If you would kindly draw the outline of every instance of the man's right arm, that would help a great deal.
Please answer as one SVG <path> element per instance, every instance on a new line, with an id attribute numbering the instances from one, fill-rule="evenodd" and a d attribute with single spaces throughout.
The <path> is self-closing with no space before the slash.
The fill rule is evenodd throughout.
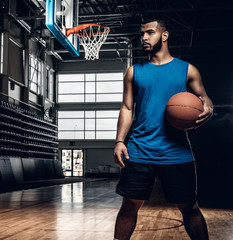
<path id="1" fill-rule="evenodd" d="M 133 66 L 131 66 L 128 70 L 124 78 L 124 83 L 123 102 L 120 110 L 119 119 L 118 117 L 117 131 L 116 142 L 114 152 L 114 159 L 117 165 L 121 166 L 119 167 L 123 167 L 125 166 L 122 160 L 121 156 L 123 153 L 126 159 L 128 159 L 129 158 L 126 146 L 124 145 L 124 141 L 132 123 L 133 113 L 133 107 L 134 103 L 133 98 L 133 85 L 132 87 L 133 79 Z"/>

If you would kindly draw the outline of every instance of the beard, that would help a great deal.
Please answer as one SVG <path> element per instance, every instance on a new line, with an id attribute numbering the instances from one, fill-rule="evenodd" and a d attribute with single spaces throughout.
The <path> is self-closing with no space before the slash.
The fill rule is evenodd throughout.
<path id="1" fill-rule="evenodd" d="M 144 50 L 145 53 L 150 55 L 154 55 L 156 53 L 161 49 L 162 45 L 162 36 L 161 36 L 157 43 L 150 49 L 149 50 L 145 49 Z"/>

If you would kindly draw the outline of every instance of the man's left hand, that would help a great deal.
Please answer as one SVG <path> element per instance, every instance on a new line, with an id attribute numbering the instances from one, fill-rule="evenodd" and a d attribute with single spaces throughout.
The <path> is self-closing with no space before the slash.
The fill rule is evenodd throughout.
<path id="1" fill-rule="evenodd" d="M 200 96 L 199 99 L 200 97 L 200 99 L 203 103 L 204 110 L 203 113 L 200 114 L 197 121 L 196 120 L 196 124 L 195 129 L 199 127 L 205 123 L 212 117 L 213 113 L 213 108 L 212 104 L 211 106 L 207 104 L 205 100 Z"/>

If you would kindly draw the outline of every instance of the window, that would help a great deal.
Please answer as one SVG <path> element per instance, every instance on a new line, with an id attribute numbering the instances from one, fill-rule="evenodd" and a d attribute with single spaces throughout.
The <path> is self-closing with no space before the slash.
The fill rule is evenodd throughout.
<path id="1" fill-rule="evenodd" d="M 4 39 L 4 35 L 5 34 L 1 33 L 1 37 L 0 42 L 1 43 L 0 50 L 0 73 L 3 74 L 3 53 L 4 45 L 3 47 L 4 42 L 3 44 Z"/>
<path id="2" fill-rule="evenodd" d="M 43 94 L 42 91 L 43 87 L 42 82 L 42 63 L 38 59 L 31 55 L 29 55 L 29 89 L 34 92 L 41 95 Z"/>
<path id="3" fill-rule="evenodd" d="M 62 74 L 58 75 L 58 102 L 122 102 L 123 84 L 123 72 L 118 73 L 102 73 L 80 74 Z"/>
<path id="4" fill-rule="evenodd" d="M 58 111 L 58 128 L 59 136 L 58 134 L 59 139 L 115 139 L 116 133 L 117 123 L 119 112 L 119 110 L 100 110 L 96 111 Z"/>
<path id="5" fill-rule="evenodd" d="M 53 73 L 52 68 L 51 70 L 48 66 L 46 69 L 46 95 L 45 97 L 52 101 L 53 101 Z"/>

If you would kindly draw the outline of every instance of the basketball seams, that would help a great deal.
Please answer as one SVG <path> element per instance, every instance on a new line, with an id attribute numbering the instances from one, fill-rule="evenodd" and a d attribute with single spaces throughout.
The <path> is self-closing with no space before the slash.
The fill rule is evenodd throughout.
<path id="1" fill-rule="evenodd" d="M 176 123 L 181 123 L 182 125 L 183 122 L 187 124 L 188 123 L 193 123 L 197 120 L 192 120 L 182 119 L 170 117 L 171 118 L 167 121 L 170 123 L 172 123 L 174 121 L 178 122 Z"/>
<path id="2" fill-rule="evenodd" d="M 185 92 L 181 92 L 172 96 L 167 103 L 165 112 L 167 121 L 171 124 L 170 125 L 178 129 L 183 130 L 187 130 L 191 129 L 196 126 L 196 121 L 198 118 L 199 114 L 203 112 L 204 111 L 203 104 L 199 98 L 195 95 L 191 93 Z"/>
<path id="3" fill-rule="evenodd" d="M 177 107 L 181 107 L 192 108 L 197 110 L 201 112 L 202 114 L 203 110 L 201 110 L 198 108 L 192 106 L 182 105 L 167 105 L 166 108 L 174 106 Z"/>

